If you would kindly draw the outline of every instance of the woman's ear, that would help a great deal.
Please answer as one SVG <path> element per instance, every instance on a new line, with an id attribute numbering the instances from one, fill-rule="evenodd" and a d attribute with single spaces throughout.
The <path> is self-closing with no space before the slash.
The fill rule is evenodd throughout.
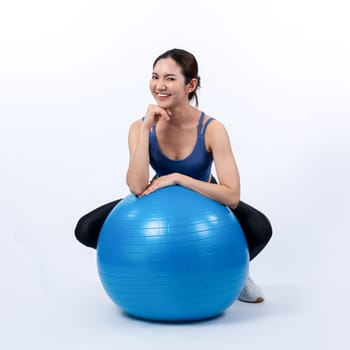
<path id="1" fill-rule="evenodd" d="M 198 79 L 194 78 L 186 85 L 186 89 L 188 93 L 190 93 L 196 90 L 198 83 Z"/>

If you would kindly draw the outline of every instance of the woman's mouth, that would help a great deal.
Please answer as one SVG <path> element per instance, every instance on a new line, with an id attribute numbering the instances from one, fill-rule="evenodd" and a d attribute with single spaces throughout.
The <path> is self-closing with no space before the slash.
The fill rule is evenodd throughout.
<path id="1" fill-rule="evenodd" d="M 167 100 L 166 99 L 170 96 L 172 95 L 165 93 L 161 93 L 157 92 L 156 94 L 158 99 L 161 101 Z"/>

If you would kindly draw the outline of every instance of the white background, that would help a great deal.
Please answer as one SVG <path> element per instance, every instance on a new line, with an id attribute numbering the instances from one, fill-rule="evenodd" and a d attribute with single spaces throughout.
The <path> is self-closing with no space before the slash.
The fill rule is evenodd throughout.
<path id="1" fill-rule="evenodd" d="M 349 179 L 350 73 L 350 8 L 346 1 L 299 0 L 289 1 L 147 1 L 77 0 L 45 1 L 5 0 L 0 5 L 0 199 L 2 252 L 0 256 L 0 345 L 2 349 L 45 348 L 70 349 L 99 349 L 119 346 L 124 349 L 212 349 L 216 347 L 246 349 L 346 348 L 349 287 L 347 268 Z M 105 295 L 97 275 L 95 253 L 74 240 L 73 231 L 78 217 L 104 203 L 128 194 L 124 176 L 128 161 L 127 134 L 130 123 L 144 114 L 148 103 L 153 103 L 148 87 L 153 61 L 159 54 L 173 47 L 184 48 L 194 53 L 199 62 L 202 87 L 200 94 L 200 109 L 223 122 L 228 129 L 241 176 L 243 200 L 260 209 L 270 218 L 275 232 L 271 243 L 251 265 L 252 276 L 264 289 L 266 300 L 262 305 L 249 305 L 237 302 L 220 318 L 209 322 L 187 325 L 161 325 L 133 320 L 123 315 Z"/>

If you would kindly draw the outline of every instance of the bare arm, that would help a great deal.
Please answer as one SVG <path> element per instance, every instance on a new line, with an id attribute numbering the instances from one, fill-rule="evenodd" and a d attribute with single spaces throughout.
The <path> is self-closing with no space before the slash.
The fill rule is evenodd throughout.
<path id="1" fill-rule="evenodd" d="M 142 194 L 148 194 L 159 188 L 175 184 L 182 185 L 206 196 L 232 208 L 236 208 L 240 199 L 240 181 L 238 169 L 233 155 L 228 135 L 223 125 L 217 121 L 213 121 L 208 127 L 206 137 L 209 147 L 212 152 L 217 175 L 218 176 L 219 184 L 210 183 L 192 178 L 183 174 L 175 173 L 157 178 L 152 183 Z"/>
<path id="2" fill-rule="evenodd" d="M 129 130 L 128 140 L 129 148 L 129 164 L 126 176 L 126 181 L 129 188 L 131 192 L 137 195 L 141 194 L 149 183 L 149 153 L 148 149 L 149 143 L 149 130 L 143 124 L 142 120 L 138 120 L 132 124 Z"/>
<path id="3" fill-rule="evenodd" d="M 128 138 L 129 150 L 129 164 L 126 176 L 126 181 L 130 191 L 136 195 L 141 195 L 149 183 L 149 134 L 154 124 L 156 124 L 160 118 L 165 117 L 168 121 L 169 116 L 166 111 L 154 105 L 149 105 L 144 121 L 138 120 L 130 126 Z"/>

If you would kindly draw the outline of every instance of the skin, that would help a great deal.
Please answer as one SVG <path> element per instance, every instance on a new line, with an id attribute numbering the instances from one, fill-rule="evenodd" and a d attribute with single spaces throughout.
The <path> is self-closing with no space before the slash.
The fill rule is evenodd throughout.
<path id="1" fill-rule="evenodd" d="M 197 139 L 197 128 L 200 115 L 200 111 L 189 103 L 188 95 L 197 88 L 198 80 L 193 78 L 187 85 L 180 67 L 172 58 L 165 58 L 158 61 L 154 68 L 149 86 L 156 103 L 148 106 L 144 121 L 138 120 L 131 125 L 129 131 L 129 149 L 130 159 L 126 177 L 127 184 L 131 192 L 138 196 L 147 195 L 163 187 L 177 184 L 191 189 L 232 208 L 236 208 L 240 199 L 240 181 L 239 174 L 230 143 L 228 134 L 224 126 L 219 122 L 215 120 L 209 124 L 205 135 L 205 143 L 208 151 L 212 152 L 214 163 L 219 184 L 215 184 L 195 179 L 179 173 L 172 173 L 168 175 L 159 177 L 149 183 L 150 174 L 149 169 L 149 134 L 153 126 L 157 125 L 156 132 L 159 145 L 163 153 L 170 159 L 179 160 L 186 158 L 192 151 Z M 204 121 L 210 117 L 206 116 Z"/>

